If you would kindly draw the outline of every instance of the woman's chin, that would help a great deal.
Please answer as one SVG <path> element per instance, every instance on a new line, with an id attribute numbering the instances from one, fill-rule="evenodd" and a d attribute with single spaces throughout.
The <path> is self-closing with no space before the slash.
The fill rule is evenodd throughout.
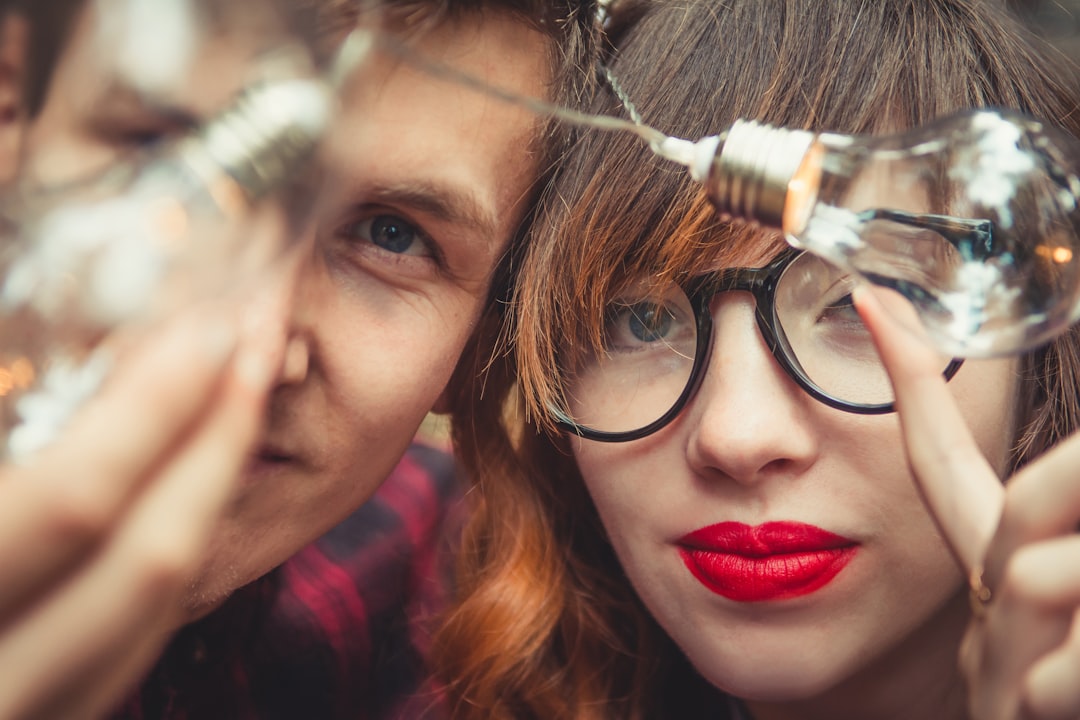
<path id="1" fill-rule="evenodd" d="M 834 668 L 822 663 L 813 663 L 781 657 L 760 657 L 751 663 L 735 657 L 732 662 L 723 664 L 697 665 L 697 669 L 710 683 L 729 694 L 750 701 L 777 703 L 795 702 L 812 699 L 826 693 L 837 684 L 844 675 L 842 669 Z"/>

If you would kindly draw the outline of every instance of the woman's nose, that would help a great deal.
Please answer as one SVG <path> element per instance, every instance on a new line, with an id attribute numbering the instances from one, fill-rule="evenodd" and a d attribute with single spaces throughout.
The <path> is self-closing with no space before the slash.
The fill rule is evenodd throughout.
<path id="1" fill-rule="evenodd" d="M 814 415 L 818 410 L 814 400 L 789 378 L 773 357 L 756 324 L 753 298 L 746 293 L 725 293 L 714 300 L 712 354 L 704 379 L 685 416 L 692 429 L 687 451 L 689 464 L 702 476 L 722 476 L 741 483 L 755 483 L 777 474 L 794 474 L 812 464 L 820 446 Z"/>

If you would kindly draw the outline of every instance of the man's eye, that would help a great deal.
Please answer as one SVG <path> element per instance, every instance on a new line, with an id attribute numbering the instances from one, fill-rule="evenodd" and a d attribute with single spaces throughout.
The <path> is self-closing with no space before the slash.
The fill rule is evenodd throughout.
<path id="1" fill-rule="evenodd" d="M 168 138 L 169 134 L 159 130 L 131 130 L 122 132 L 118 136 L 118 140 L 125 145 L 130 147 L 149 148 L 156 146 Z"/>
<path id="2" fill-rule="evenodd" d="M 101 122 L 94 124 L 94 128 L 99 138 L 109 145 L 119 149 L 150 149 L 165 141 L 177 137 L 180 133 L 175 130 L 156 125 L 151 125 Z"/>
<path id="3" fill-rule="evenodd" d="M 377 215 L 370 218 L 348 224 L 342 229 L 343 234 L 350 239 L 366 239 L 376 246 L 394 254 L 428 256 L 432 254 L 430 247 L 421 230 L 402 218 L 392 215 Z"/>

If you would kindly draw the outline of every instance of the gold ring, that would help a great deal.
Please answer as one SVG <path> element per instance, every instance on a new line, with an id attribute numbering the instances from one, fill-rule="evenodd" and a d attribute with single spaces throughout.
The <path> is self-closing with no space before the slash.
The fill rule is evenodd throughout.
<path id="1" fill-rule="evenodd" d="M 992 599 L 992 592 L 988 586 L 983 582 L 983 568 L 981 564 L 973 567 L 968 579 L 969 585 L 969 600 L 973 616 L 978 620 L 982 620 L 985 616 L 989 605 Z"/>

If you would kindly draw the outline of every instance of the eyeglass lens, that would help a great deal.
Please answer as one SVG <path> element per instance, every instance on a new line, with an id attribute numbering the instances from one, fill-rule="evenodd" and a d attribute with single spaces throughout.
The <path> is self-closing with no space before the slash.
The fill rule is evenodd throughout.
<path id="1" fill-rule="evenodd" d="M 566 406 L 561 413 L 576 425 L 605 433 L 633 432 L 656 421 L 674 407 L 692 379 L 698 345 L 698 324 L 694 305 L 679 285 L 660 286 L 639 284 L 620 294 L 607 308 L 603 349 L 577 358 L 568 369 L 569 380 L 565 388 Z M 850 297 L 856 278 L 806 252 L 789 264 L 776 284 L 771 323 L 782 353 L 795 370 L 784 368 L 794 376 L 800 373 L 819 392 L 850 406 L 881 405 L 893 402 L 892 386 L 868 332 L 856 312 Z M 712 343 L 724 343 L 723 335 L 714 329 Z M 721 294 L 708 299 L 712 309 Z M 950 359 L 942 358 L 943 370 Z"/>
<path id="2" fill-rule="evenodd" d="M 646 426 L 659 418 L 672 407 L 691 379 L 697 344 L 697 326 L 694 308 L 680 287 L 673 285 L 661 289 L 649 288 L 631 289 L 610 304 L 605 317 L 604 346 L 601 353 L 579 358 L 567 388 L 568 415 L 576 424 L 606 432 L 627 432 Z"/>

